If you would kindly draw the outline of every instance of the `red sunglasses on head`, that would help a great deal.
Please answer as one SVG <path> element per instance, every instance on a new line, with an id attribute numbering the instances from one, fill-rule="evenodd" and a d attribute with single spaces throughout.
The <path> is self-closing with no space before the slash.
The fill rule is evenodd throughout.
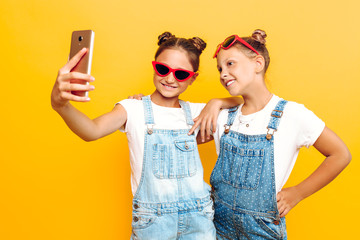
<path id="1" fill-rule="evenodd" d="M 219 52 L 221 48 L 225 49 L 225 50 L 229 48 L 237 41 L 238 41 L 244 45 L 248 48 L 253 51 L 258 55 L 260 55 L 251 45 L 237 35 L 232 35 L 227 38 L 220 44 L 218 45 L 215 53 L 213 57 L 214 58 L 216 57 Z"/>
<path id="2" fill-rule="evenodd" d="M 154 61 L 152 61 L 152 64 L 154 69 L 157 74 L 158 75 L 162 77 L 166 76 L 172 72 L 174 77 L 177 81 L 182 82 L 187 80 L 196 74 L 195 73 L 195 72 L 187 70 L 181 69 L 173 69 L 166 65 L 162 63 Z"/>

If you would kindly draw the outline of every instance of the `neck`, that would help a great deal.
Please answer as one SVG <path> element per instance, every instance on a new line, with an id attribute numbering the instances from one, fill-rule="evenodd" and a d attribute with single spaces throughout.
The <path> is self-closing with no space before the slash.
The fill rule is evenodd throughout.
<path id="1" fill-rule="evenodd" d="M 180 108 L 180 105 L 178 96 L 172 97 L 166 97 L 161 94 L 160 94 L 156 89 L 152 95 L 151 93 L 151 98 L 152 102 L 159 106 L 175 108 Z"/>
<path id="2" fill-rule="evenodd" d="M 273 94 L 267 89 L 265 85 L 263 86 L 265 87 L 258 87 L 252 91 L 251 92 L 250 90 L 248 94 L 243 95 L 244 103 L 243 107 L 242 108 L 242 114 L 245 115 L 251 114 L 259 111 L 263 109 L 267 104 L 270 100 Z"/>

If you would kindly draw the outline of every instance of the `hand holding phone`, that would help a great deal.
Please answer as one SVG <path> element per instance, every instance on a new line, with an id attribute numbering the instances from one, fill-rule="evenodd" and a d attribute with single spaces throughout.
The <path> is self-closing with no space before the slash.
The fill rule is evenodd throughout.
<path id="1" fill-rule="evenodd" d="M 71 72 L 78 72 L 91 75 L 91 67 L 93 51 L 94 39 L 94 32 L 91 30 L 82 30 L 80 31 L 75 31 L 72 33 L 70 53 L 69 59 L 73 58 L 81 49 L 86 48 L 87 48 L 87 53 L 83 55 L 79 62 L 77 64 L 72 70 L 71 68 Z M 72 91 L 71 93 L 78 96 L 88 96 L 88 92 L 86 91 Z M 86 81 L 81 80 L 77 79 L 73 79 L 70 83 L 88 84 L 88 82 Z"/>

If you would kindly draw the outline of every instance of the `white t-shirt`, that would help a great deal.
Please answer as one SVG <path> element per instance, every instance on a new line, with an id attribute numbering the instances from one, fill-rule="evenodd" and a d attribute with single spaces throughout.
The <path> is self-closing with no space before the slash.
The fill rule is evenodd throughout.
<path id="1" fill-rule="evenodd" d="M 282 188 L 286 182 L 293 168 L 300 149 L 302 146 L 309 147 L 314 144 L 324 129 L 325 123 L 303 105 L 289 101 L 285 106 L 284 111 L 279 124 L 278 129 L 274 134 L 274 158 L 275 176 L 276 192 L 278 193 Z M 231 129 L 231 130 L 245 134 L 250 135 L 266 134 L 271 113 L 275 108 L 280 98 L 274 95 L 266 106 L 261 110 L 255 113 L 247 115 L 242 115 L 241 109 L 242 105 L 240 106 Z M 217 154 L 220 152 L 220 139 L 224 131 L 224 126 L 227 122 L 228 116 L 228 108 L 220 112 L 217 124 L 217 128 L 214 137 Z"/>
<path id="2" fill-rule="evenodd" d="M 144 147 L 145 131 L 146 129 L 143 102 L 135 99 L 126 99 L 119 102 L 125 109 L 127 113 L 127 121 L 125 129 L 120 129 L 120 131 L 125 132 L 127 136 L 130 157 L 131 173 L 131 186 L 133 195 L 135 194 L 140 181 L 142 169 L 144 152 Z M 185 113 L 182 108 L 176 108 L 164 107 L 157 105 L 152 102 L 152 107 L 155 125 L 152 127 L 155 129 L 189 129 L 192 127 L 188 125 L 187 126 Z M 196 118 L 204 107 L 206 103 L 189 103 L 188 101 L 191 110 L 192 118 Z M 196 135 L 198 133 L 198 129 L 195 132 Z"/>

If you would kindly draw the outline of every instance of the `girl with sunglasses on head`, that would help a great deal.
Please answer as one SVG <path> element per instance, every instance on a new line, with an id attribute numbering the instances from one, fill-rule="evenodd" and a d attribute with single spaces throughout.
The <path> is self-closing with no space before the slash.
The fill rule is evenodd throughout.
<path id="1" fill-rule="evenodd" d="M 83 49 L 75 56 L 60 70 L 51 95 L 51 101 L 53 109 L 58 112 L 72 131 L 86 141 L 92 141 L 105 136 L 119 129 L 127 134 L 132 172 L 131 177 L 132 191 L 134 195 L 133 202 L 132 239 L 216 239 L 215 228 L 213 224 L 213 202 L 210 196 L 210 186 L 203 181 L 203 171 L 198 152 L 195 134 L 188 135 L 188 131 L 194 123 L 192 119 L 198 115 L 205 105 L 186 102 L 179 99 L 179 95 L 185 91 L 195 80 L 198 75 L 199 58 L 206 45 L 204 41 L 197 37 L 190 39 L 178 38 L 166 32 L 159 36 L 158 49 L 155 55 L 153 81 L 156 89 L 151 95 L 143 97 L 143 102 L 132 99 L 126 99 L 117 103 L 112 111 L 92 120 L 71 105 L 69 101 L 88 102 L 88 98 L 74 95 L 72 91 L 89 91 L 95 89 L 90 85 L 72 83 L 81 81 L 90 82 L 95 81 L 92 76 L 70 71 L 87 51 Z M 232 107 L 239 104 L 239 98 L 211 100 L 213 106 Z"/>
<path id="2" fill-rule="evenodd" d="M 265 44 L 266 33 L 261 30 L 255 30 L 251 37 L 241 38 L 235 35 L 229 37 L 217 47 L 214 58 L 217 58 L 217 67 L 220 74 L 220 82 L 229 92 L 233 96 L 243 96 L 244 103 L 231 109 L 221 110 L 217 122 L 208 117 L 213 115 L 203 111 L 196 120 L 193 130 L 199 125 L 206 126 L 207 140 L 211 139 L 210 134 L 210 125 L 216 130 L 213 136 L 217 148 L 218 158 L 210 179 L 213 191 L 215 210 L 215 216 L 214 221 L 217 232 L 217 239 L 287 239 L 285 220 L 284 216 L 297 204 L 329 183 L 347 166 L 351 159 L 351 154 L 341 139 L 325 125 L 325 123 L 303 105 L 285 100 L 273 94 L 267 89 L 264 79 L 270 60 L 269 54 Z M 286 182 L 294 166 L 299 150 L 303 146 L 308 147 L 313 146 L 326 157 L 322 164 L 307 178 L 297 185 L 289 188 L 282 188 Z"/>

